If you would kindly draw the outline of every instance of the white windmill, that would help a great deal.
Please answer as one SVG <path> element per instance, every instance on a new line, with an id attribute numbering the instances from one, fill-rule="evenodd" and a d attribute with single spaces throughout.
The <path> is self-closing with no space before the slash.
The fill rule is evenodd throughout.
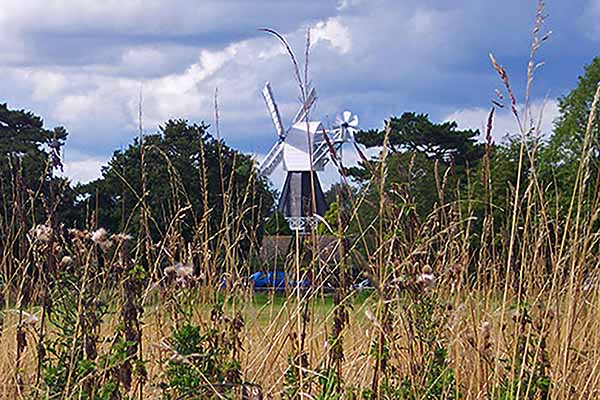
<path id="1" fill-rule="evenodd" d="M 333 153 L 338 155 L 344 142 L 352 141 L 358 125 L 358 117 L 347 110 L 340 117 L 336 118 L 336 126 L 330 130 L 326 130 L 320 121 L 308 121 L 308 115 L 317 98 L 314 87 L 310 92 L 306 100 L 293 119 L 289 128 L 284 129 L 278 108 L 274 100 L 268 81 L 262 91 L 266 104 L 274 124 L 278 139 L 259 167 L 259 172 L 266 176 L 270 175 L 281 162 L 287 174 L 279 201 L 278 208 L 284 215 L 291 229 L 304 232 L 307 227 L 316 222 L 315 214 L 322 216 L 326 213 L 327 206 L 318 176 L 316 172 L 323 170 Z"/>

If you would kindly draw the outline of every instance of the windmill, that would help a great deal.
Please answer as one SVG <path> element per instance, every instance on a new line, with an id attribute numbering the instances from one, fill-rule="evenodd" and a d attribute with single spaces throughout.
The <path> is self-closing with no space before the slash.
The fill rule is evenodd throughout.
<path id="1" fill-rule="evenodd" d="M 273 96 L 270 85 L 267 81 L 262 91 L 263 96 L 274 125 L 278 139 L 269 152 L 259 167 L 259 173 L 268 177 L 281 163 L 287 173 L 279 201 L 278 208 L 283 214 L 291 229 L 303 232 L 317 221 L 314 215 L 324 216 L 327 206 L 321 185 L 316 172 L 323 170 L 333 154 L 337 154 L 345 142 L 352 141 L 358 125 L 358 117 L 347 110 L 336 119 L 336 126 L 332 129 L 326 130 L 320 121 L 309 121 L 308 117 L 311 109 L 317 100 L 317 95 L 314 87 L 309 93 L 287 129 L 284 129 L 279 111 Z"/>

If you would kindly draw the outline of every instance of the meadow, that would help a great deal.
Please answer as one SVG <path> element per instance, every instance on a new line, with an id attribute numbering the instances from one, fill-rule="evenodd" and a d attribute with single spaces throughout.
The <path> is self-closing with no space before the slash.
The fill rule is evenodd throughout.
<path id="1" fill-rule="evenodd" d="M 270 235 L 263 222 L 272 205 L 263 205 L 264 183 L 247 160 L 217 141 L 206 139 L 203 126 L 182 126 L 181 121 L 168 123 L 164 137 L 141 135 L 132 148 L 116 154 L 104 180 L 76 197 L 66 181 L 52 177 L 60 162 L 50 150 L 40 169 L 29 171 L 20 155 L 3 159 L 0 245 L 3 307 L 0 337 L 0 396 L 9 399 L 509 399 L 592 399 L 600 397 L 600 297 L 598 231 L 600 170 L 596 162 L 599 86 L 595 81 L 571 178 L 563 180 L 558 172 L 549 180 L 537 154 L 542 145 L 539 120 L 528 105 L 538 49 L 548 36 L 540 33 L 544 18 L 541 2 L 535 23 L 522 105 L 516 100 L 507 71 L 491 56 L 492 67 L 499 75 L 499 91 L 488 116 L 481 160 L 472 168 L 427 159 L 428 174 L 419 169 L 419 156 L 393 154 L 388 145 L 395 131 L 389 122 L 381 132 L 382 145 L 378 158 L 362 161 L 368 176 L 359 184 L 349 185 L 346 169 L 338 165 L 343 182 L 332 195 L 336 206 L 304 235 L 292 231 L 289 247 L 272 258 L 261 255 L 261 243 Z M 285 270 L 292 281 L 311 280 L 310 288 L 290 286 L 283 293 L 255 292 L 246 278 L 254 271 Z M 517 134 L 508 156 L 492 141 L 494 111 L 502 106 L 513 112 Z M 418 210 L 417 192 L 428 181 L 433 189 L 426 197 L 433 205 L 424 213 Z M 61 209 L 67 199 L 76 199 L 79 219 Z M 294 63 L 300 87 L 309 81 Z M 358 290 L 354 284 L 367 279 L 372 287 Z"/>

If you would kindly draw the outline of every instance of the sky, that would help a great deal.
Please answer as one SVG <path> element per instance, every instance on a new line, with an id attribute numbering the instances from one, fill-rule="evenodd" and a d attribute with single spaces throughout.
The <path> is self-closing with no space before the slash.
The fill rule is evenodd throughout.
<path id="1" fill-rule="evenodd" d="M 496 88 L 503 88 L 487 56 L 491 52 L 508 73 L 519 103 L 523 103 L 536 1 L 528 0 L 490 1 L 486 0 L 252 0 L 2 0 L 0 7 L 0 102 L 8 102 L 9 108 L 30 110 L 43 117 L 47 127 L 63 126 L 70 132 L 64 151 L 66 173 L 74 182 L 94 180 L 115 149 L 125 148 L 137 134 L 139 97 L 141 89 L 144 132 L 153 134 L 167 119 L 180 118 L 214 125 L 214 93 L 218 89 L 220 135 L 227 144 L 262 159 L 277 137 L 260 93 L 265 82 L 270 80 L 285 126 L 301 104 L 289 57 L 275 38 L 257 29 L 265 26 L 283 33 L 303 62 L 306 33 L 310 28 L 309 74 L 320 96 L 311 117 L 331 127 L 336 115 L 347 109 L 359 116 L 361 129 L 380 128 L 387 117 L 409 111 L 429 114 L 434 121 L 456 120 L 461 128 L 483 129 Z M 548 0 L 545 7 L 546 21 L 542 30 L 553 33 L 539 51 L 537 61 L 545 64 L 536 71 L 531 97 L 535 110 L 543 110 L 542 133 L 548 135 L 558 113 L 556 99 L 575 87 L 584 65 L 597 55 L 600 42 L 600 0 Z M 497 112 L 493 133 L 496 140 L 517 130 L 514 120 L 506 110 Z M 324 186 L 336 179 L 331 171 L 325 173 Z M 279 170 L 272 179 L 279 183 L 283 174 Z"/>

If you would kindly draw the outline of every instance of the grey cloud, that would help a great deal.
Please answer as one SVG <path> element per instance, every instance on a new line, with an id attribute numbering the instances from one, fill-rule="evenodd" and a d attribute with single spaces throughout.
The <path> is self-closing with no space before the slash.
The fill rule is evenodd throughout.
<path id="1" fill-rule="evenodd" d="M 288 31 L 304 21 L 317 19 L 335 12 L 335 1 L 256 1 L 252 2 L 227 0 L 218 2 L 177 0 L 173 1 L 108 1 L 64 0 L 50 3 L 42 0 L 32 0 L 26 3 L 15 0 L 5 0 L 0 11 L 0 35 L 14 38 L 23 44 L 19 58 L 13 61 L 19 64 L 58 65 L 113 63 L 124 46 L 141 46 L 158 43 L 165 45 L 176 43 L 190 47 L 217 48 L 232 42 L 258 36 L 256 28 L 263 25 L 274 25 L 284 31 Z M 6 48 L 11 44 L 0 40 L 0 46 Z"/>
<path id="2" fill-rule="evenodd" d="M 218 86 L 222 134 L 228 143 L 248 152 L 266 153 L 275 134 L 259 93 L 264 81 L 270 80 L 286 122 L 298 108 L 298 90 L 292 74 L 289 58 L 275 39 L 255 29 L 267 25 L 284 32 L 302 60 L 306 26 L 314 27 L 310 67 L 312 80 L 321 95 L 313 117 L 333 122 L 336 113 L 348 107 L 359 115 L 364 128 L 380 126 L 384 118 L 407 111 L 428 112 L 438 121 L 461 110 L 486 109 L 494 89 L 501 85 L 486 56 L 491 50 L 508 70 L 516 92 L 522 94 L 535 3 L 516 0 L 497 2 L 466 0 L 449 2 L 429 1 L 358 0 L 299 2 L 216 2 L 204 13 L 207 2 L 129 2 L 118 8 L 112 0 L 104 3 L 64 0 L 61 9 L 46 9 L 40 0 L 30 15 L 7 7 L 18 14 L 7 23 L 6 9 L 0 13 L 0 49 L 13 56 L 0 62 L 0 86 L 10 89 L 5 99 L 44 115 L 50 124 L 65 124 L 71 133 L 68 146 L 88 157 L 106 157 L 113 149 L 128 144 L 136 133 L 139 84 L 144 83 L 144 122 L 149 132 L 167 119 L 180 117 L 213 123 L 213 92 Z M 549 63 L 536 78 L 534 98 L 542 98 L 554 87 L 553 96 L 563 93 L 577 74 L 590 48 L 567 45 L 564 40 L 581 35 L 566 22 L 573 14 L 565 4 L 549 3 L 549 26 L 559 32 L 556 50 L 552 41 L 543 48 L 540 56 Z M 23 45 L 4 39 L 11 31 L 15 38 L 24 38 Z M 35 26 L 34 21 L 43 13 L 47 16 Z M 567 61 L 560 52 L 571 52 Z"/>

